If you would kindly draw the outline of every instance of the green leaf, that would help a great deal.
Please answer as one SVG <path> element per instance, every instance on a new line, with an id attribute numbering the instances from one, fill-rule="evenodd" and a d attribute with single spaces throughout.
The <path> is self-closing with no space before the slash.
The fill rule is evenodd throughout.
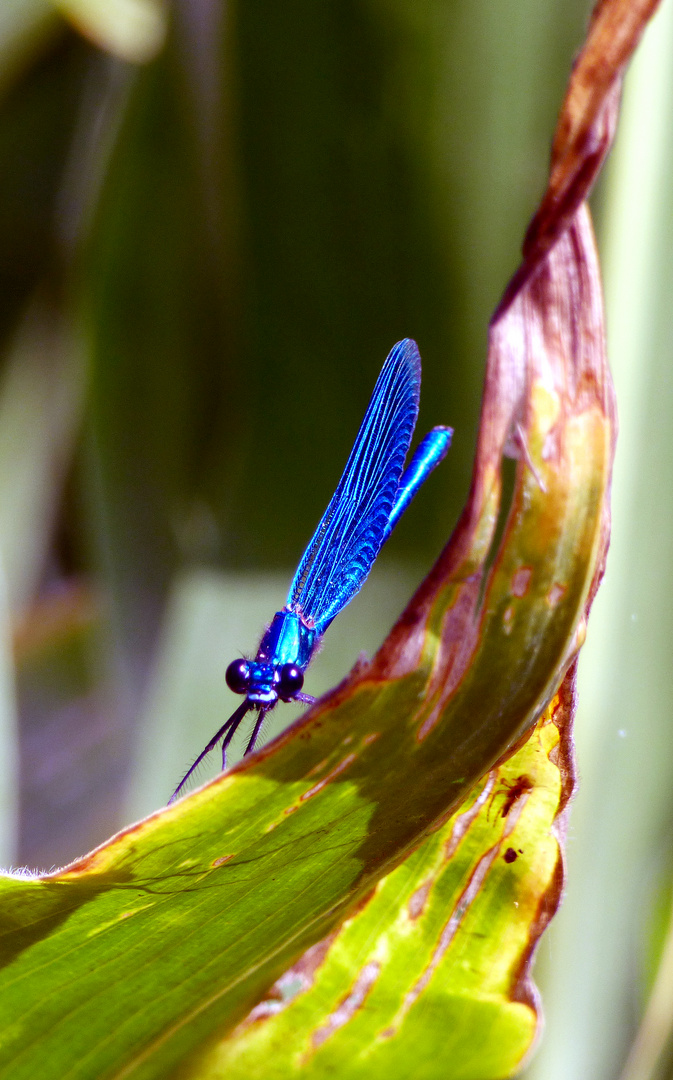
<path id="1" fill-rule="evenodd" d="M 494 562 L 489 557 L 499 504 L 499 462 L 520 392 L 502 358 L 495 324 L 484 408 L 492 421 L 482 427 L 472 495 L 461 524 L 442 558 L 371 665 L 361 665 L 342 685 L 264 751 L 179 804 L 148 819 L 58 875 L 31 882 L 6 879 L 2 898 L 8 966 L 0 992 L 5 1028 L 0 1060 L 12 1076 L 98 1077 L 118 1073 L 161 1077 L 214 1034 L 237 1024 L 266 990 L 308 947 L 328 934 L 363 897 L 452 813 L 476 781 L 540 713 L 570 661 L 603 548 L 603 493 L 608 480 L 612 440 L 607 373 L 590 318 L 587 339 L 573 326 L 556 354 L 527 344 L 529 391 L 519 431 L 527 456 L 519 461 L 512 504 Z M 569 281 L 568 262 L 580 252 L 591 268 L 590 233 L 582 216 L 568 238 L 561 239 L 534 285 L 537 314 L 553 312 Z M 582 312 L 596 313 L 589 301 L 596 278 L 589 272 Z M 499 323 L 520 322 L 517 300 Z M 567 367 L 575 379 L 560 378 Z"/>
<path id="2" fill-rule="evenodd" d="M 570 784 L 571 759 L 569 725 L 573 679 L 569 679 L 562 698 L 556 698 L 521 749 L 487 776 L 456 813 L 395 871 L 384 879 L 337 932 L 312 948 L 278 983 L 229 1038 L 204 1055 L 186 1075 L 202 1078 L 263 1076 L 273 1080 L 299 1072 L 306 1077 L 334 1076 L 347 1060 L 349 1076 L 441 1077 L 445 1080 L 509 1077 L 531 1045 L 537 1026 L 534 992 L 527 977 L 527 960 L 557 901 L 561 878 L 561 850 L 554 820 Z"/>
<path id="3" fill-rule="evenodd" d="M 14 926 L 3 938 L 2 960 L 8 964 L 3 991 L 4 1044 L 18 1042 L 7 1076 L 26 1077 L 35 1066 L 34 1054 L 45 1054 L 40 1075 L 102 1076 L 116 1073 L 125 1059 L 131 1075 L 162 1076 L 174 1059 L 175 1045 L 198 1045 L 210 1013 L 224 1005 L 236 1017 L 245 988 L 260 984 L 253 953 L 261 926 L 267 950 L 279 945 L 278 931 L 308 910 L 317 911 L 330 882 L 320 887 L 320 869 L 347 882 L 356 867 L 355 859 L 344 859 L 340 871 L 333 857 L 367 816 L 360 805 L 342 822 L 338 811 L 349 794 L 332 785 L 335 820 L 325 844 L 323 831 L 292 830 L 290 854 L 276 833 L 301 820 L 298 812 L 287 817 L 281 785 L 263 784 L 266 832 L 246 861 L 232 853 L 251 830 L 247 814 L 234 827 L 215 809 L 227 790 L 251 801 L 260 782 L 245 785 L 239 772 L 128 831 L 66 872 L 39 882 L 6 879 L 2 903 Z M 316 1068 L 325 1067 L 351 1044 L 370 1045 L 372 1028 L 381 1036 L 377 1052 L 385 1064 L 398 1042 L 433 1032 L 435 1010 L 448 1008 L 447 1026 L 455 1016 L 457 1035 L 445 1047 L 461 1066 L 443 1076 L 477 1077 L 489 1061 L 490 1076 L 506 1076 L 531 1043 L 536 1020 L 524 962 L 552 909 L 560 883 L 559 843 L 551 831 L 567 770 L 568 734 L 559 756 L 559 718 L 568 723 L 569 695 L 560 709 L 555 701 L 519 753 L 491 773 L 456 817 L 437 830 L 405 864 L 383 881 L 328 948 L 318 982 L 271 1025 L 250 1027 L 224 1052 L 226 1067 L 244 1069 L 278 1037 L 292 1061 L 315 1030 Z M 364 1017 L 365 1031 L 340 1026 L 336 1042 L 327 1037 L 354 982 L 353 953 L 363 967 L 389 962 Z M 127 1054 L 169 1008 L 174 1022 L 129 1063 Z M 474 1028 L 493 1032 L 475 1056 Z M 109 1007 L 116 1001 L 120 1010 L 113 1022 Z M 294 1043 L 287 1043 L 287 1024 L 294 1030 Z M 433 1036 L 446 1042 L 444 1024 Z M 37 996 L 28 1009 L 31 981 Z M 237 908 L 242 911 L 235 934 L 233 922 Z"/>
<path id="4" fill-rule="evenodd" d="M 0 10 L 0 99 L 30 64 L 58 34 L 60 29 L 60 21 L 48 0 L 4 0 Z"/>

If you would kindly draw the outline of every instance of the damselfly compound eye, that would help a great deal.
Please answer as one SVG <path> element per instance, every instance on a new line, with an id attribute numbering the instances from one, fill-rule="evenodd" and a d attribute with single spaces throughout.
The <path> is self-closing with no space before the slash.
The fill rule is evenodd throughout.
<path id="1" fill-rule="evenodd" d="M 234 692 L 238 694 L 244 694 L 248 691 L 249 677 L 250 676 L 248 662 L 244 659 L 239 659 L 231 662 L 227 667 L 225 677 L 228 687 Z"/>
<path id="2" fill-rule="evenodd" d="M 279 680 L 277 688 L 278 693 L 281 698 L 286 699 L 290 698 L 302 689 L 304 681 L 304 675 L 300 668 L 293 664 L 284 664 L 279 671 Z"/>

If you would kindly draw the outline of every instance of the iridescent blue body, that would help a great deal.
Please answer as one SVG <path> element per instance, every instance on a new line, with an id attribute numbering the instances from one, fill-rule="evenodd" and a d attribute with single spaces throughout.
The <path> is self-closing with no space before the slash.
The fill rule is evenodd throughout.
<path id="1" fill-rule="evenodd" d="M 248 663 L 249 673 L 249 688 L 247 692 L 247 700 L 255 704 L 275 703 L 279 696 L 275 688 L 280 668 L 287 664 L 295 665 L 302 671 L 308 666 L 318 639 L 317 631 L 307 626 L 299 614 L 288 610 L 283 610 L 275 614 L 271 623 L 263 637 L 254 661 Z"/>
<path id="2" fill-rule="evenodd" d="M 380 374 L 340 482 L 300 562 L 283 610 L 276 612 L 261 641 L 254 660 L 234 660 L 227 669 L 227 684 L 236 692 L 245 695 L 245 700 L 204 748 L 171 797 L 175 799 L 199 763 L 222 740 L 223 769 L 226 765 L 226 749 L 247 711 L 257 710 L 257 717 L 245 753 L 252 752 L 266 714 L 279 700 L 312 703 L 314 699 L 302 693 L 303 675 L 326 628 L 362 586 L 384 542 L 431 471 L 441 461 L 450 446 L 452 431 L 449 427 L 435 427 L 422 439 L 408 466 L 404 466 L 418 412 L 420 392 L 420 358 L 416 343 L 406 338 L 391 349 Z"/>

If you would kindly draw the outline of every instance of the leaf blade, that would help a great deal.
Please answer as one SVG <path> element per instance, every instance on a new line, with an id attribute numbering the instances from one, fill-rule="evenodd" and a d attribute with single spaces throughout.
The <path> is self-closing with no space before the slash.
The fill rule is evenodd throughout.
<path id="1" fill-rule="evenodd" d="M 531 736 L 514 756 L 493 770 L 452 818 L 379 885 L 337 932 L 311 950 L 280 982 L 229 1038 L 204 1055 L 185 1076 L 209 1079 L 265 1074 L 272 1080 L 299 1072 L 310 1077 L 330 1076 L 346 1060 L 352 1077 L 373 1075 L 435 1077 L 457 1080 L 509 1076 L 529 1048 L 536 1030 L 535 995 L 522 970 L 555 904 L 560 884 L 562 819 L 557 818 L 572 783 L 570 724 L 574 703 L 573 675 L 569 677 Z M 513 904 L 518 918 L 510 918 Z"/>

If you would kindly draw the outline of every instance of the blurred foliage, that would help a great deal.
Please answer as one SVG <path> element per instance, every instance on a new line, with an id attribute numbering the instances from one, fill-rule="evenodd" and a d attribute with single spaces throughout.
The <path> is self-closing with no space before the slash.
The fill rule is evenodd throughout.
<path id="1" fill-rule="evenodd" d="M 577 737 L 580 783 L 572 818 L 575 833 L 568 846 L 569 894 L 542 947 L 538 969 L 548 1015 L 547 1035 L 529 1073 L 536 1080 L 610 1080 L 620 1076 L 652 980 L 652 912 L 658 908 L 657 893 L 667 896 L 671 881 L 673 760 L 671 709 L 673 692 L 670 554 L 673 529 L 673 448 L 671 438 L 673 407 L 673 262 L 673 218 L 671 124 L 673 120 L 673 4 L 666 0 L 644 37 L 626 79 L 622 115 L 612 158 L 608 165 L 600 223 L 609 351 L 618 399 L 620 429 L 613 480 L 613 533 L 605 580 L 597 598 L 580 667 Z M 633 1072 L 624 1072 L 623 1080 L 668 1080 L 673 1074 L 670 1058 L 673 1001 L 657 1001 Z"/>
<path id="2" fill-rule="evenodd" d="M 221 619 L 241 627 L 235 649 L 252 648 L 267 612 L 262 597 L 272 574 L 279 595 L 335 484 L 380 364 L 395 339 L 416 337 L 425 363 L 420 431 L 443 421 L 457 428 L 451 456 L 404 520 L 381 563 L 378 589 L 358 600 L 364 615 L 332 628 L 322 656 L 324 686 L 339 679 L 362 647 L 374 648 L 385 624 L 371 617 L 369 602 L 391 619 L 444 541 L 466 494 L 475 437 L 488 318 L 518 257 L 520 236 L 543 185 L 548 145 L 569 67 L 588 13 L 587 0 L 416 0 L 353 0 L 343 3 L 177 0 L 169 8 L 150 2 L 6 0 L 0 11 L 0 417 L 11 436 L 0 447 L 0 540 L 11 632 L 1 633 L 0 803 L 6 810 L 4 859 L 51 867 L 101 840 L 124 821 L 124 805 L 144 810 L 163 796 L 147 773 L 159 758 L 166 796 L 219 709 L 216 691 L 188 743 L 178 701 L 219 680 L 228 657 L 205 649 Z M 670 532 L 670 241 L 661 223 L 671 221 L 668 180 L 660 182 L 653 227 L 643 230 L 648 286 L 636 335 L 641 351 L 619 354 L 625 456 L 616 463 L 618 568 L 594 615 L 594 638 L 602 647 L 584 712 L 587 790 L 576 821 L 595 839 L 571 852 L 570 927 L 549 961 L 549 1057 L 541 1057 L 544 1079 L 605 1080 L 616 1075 L 643 1001 L 632 974 L 646 948 L 637 906 L 663 850 L 670 851 Z M 664 140 L 673 95 L 668 70 L 638 123 L 648 148 Z M 171 696 L 180 685 L 173 729 L 159 731 L 153 703 Z M 615 190 L 627 190 L 625 215 L 644 203 L 643 180 L 615 177 Z M 613 324 L 635 297 L 641 269 L 612 301 Z M 242 627 L 235 574 L 242 573 L 256 614 Z M 642 146 L 624 154 L 667 179 L 670 161 L 645 162 Z M 204 659 L 191 676 L 176 665 L 191 647 Z M 665 118 L 661 130 L 645 127 L 643 116 Z M 631 262 L 633 238 L 613 264 Z M 17 482 L 17 460 L 31 464 Z"/>
<path id="3" fill-rule="evenodd" d="M 45 39 L 42 8 L 34 11 L 34 53 L 6 93 L 0 118 L 0 146 L 9 157 L 0 182 L 3 240 L 0 271 L 8 280 L 0 336 L 9 342 L 37 296 L 87 377 L 86 396 L 73 404 L 65 444 L 77 443 L 32 601 L 72 578 L 90 581 L 108 644 L 91 678 L 101 683 L 100 706 L 122 733 L 108 769 L 120 779 L 130 769 L 132 733 L 153 666 L 171 582 L 192 566 L 283 569 L 288 575 L 337 479 L 380 363 L 393 341 L 406 334 L 417 337 L 426 365 L 420 429 L 448 421 L 458 428 L 450 463 L 421 496 L 386 556 L 428 566 L 444 540 L 466 494 L 476 426 L 488 316 L 517 257 L 519 236 L 544 179 L 546 148 L 572 50 L 580 40 L 586 6 L 521 4 L 510 57 L 500 47 L 502 18 L 515 18 L 506 6 L 427 3 L 410 8 L 397 4 L 271 5 L 174 4 L 166 49 L 137 69 L 87 45 L 64 24 Z M 31 861 L 45 846 L 31 825 L 28 799 L 19 859 Z M 76 854 L 65 833 L 48 837 L 56 861 Z M 74 777 L 64 754 L 61 788 L 72 790 Z M 351 658 L 372 639 L 351 637 Z M 506 87 L 518 95 L 510 106 L 503 100 Z M 542 85 L 530 107 L 530 86 Z"/>

